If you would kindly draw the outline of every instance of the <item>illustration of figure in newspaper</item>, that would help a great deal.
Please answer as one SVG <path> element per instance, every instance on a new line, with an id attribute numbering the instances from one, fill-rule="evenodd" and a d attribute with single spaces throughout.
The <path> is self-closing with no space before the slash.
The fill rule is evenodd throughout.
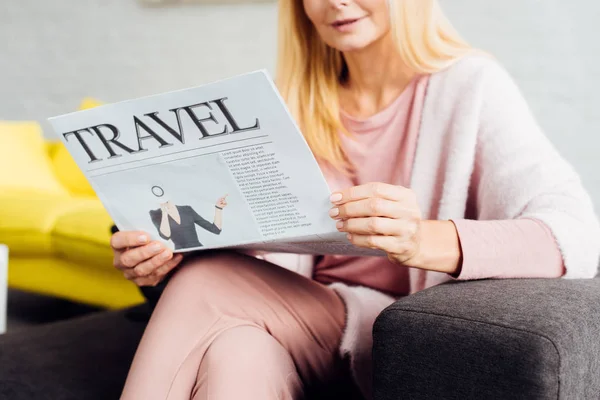
<path id="1" fill-rule="evenodd" d="M 204 245 L 199 241 L 195 226 L 195 224 L 214 234 L 219 235 L 222 230 L 222 215 L 223 209 L 227 206 L 226 195 L 217 200 L 215 207 L 214 221 L 211 223 L 198 214 L 190 205 L 176 205 L 170 200 L 165 200 L 160 203 L 160 208 L 149 211 L 151 219 L 161 238 L 172 241 L 175 247 L 175 250 L 189 248 L 200 247 Z M 160 186 L 152 186 L 152 192 L 157 198 L 161 198 L 165 197 L 165 190 Z"/>

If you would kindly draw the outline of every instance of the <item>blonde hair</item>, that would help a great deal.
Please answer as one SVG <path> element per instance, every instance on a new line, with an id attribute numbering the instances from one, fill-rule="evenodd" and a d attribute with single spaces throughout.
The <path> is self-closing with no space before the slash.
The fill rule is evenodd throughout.
<path id="1" fill-rule="evenodd" d="M 279 0 L 278 50 L 276 83 L 290 111 L 298 123 L 310 148 L 317 159 L 329 163 L 335 168 L 349 172 L 352 167 L 348 162 L 341 146 L 339 132 L 346 132 L 340 120 L 340 108 L 338 96 L 338 89 L 341 77 L 347 73 L 347 67 L 341 52 L 325 44 L 304 11 L 302 0 Z M 437 0 L 389 0 L 391 23 L 391 33 L 400 56 L 406 65 L 417 74 L 426 74 L 433 73 L 445 68 L 473 49 L 462 39 L 442 12 Z"/>

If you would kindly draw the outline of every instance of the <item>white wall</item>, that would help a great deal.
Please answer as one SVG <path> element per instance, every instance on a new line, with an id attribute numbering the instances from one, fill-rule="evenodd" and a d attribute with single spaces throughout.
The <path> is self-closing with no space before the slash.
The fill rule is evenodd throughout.
<path id="1" fill-rule="evenodd" d="M 267 68 L 272 71 L 276 41 L 276 8 L 274 4 L 263 4 L 216 6 L 189 6 L 154 8 L 143 7 L 135 0 L 0 0 L 0 119 L 45 119 L 50 116 L 75 110 L 82 97 L 93 96 L 108 102 L 188 87 L 254 69 Z"/>
<path id="2" fill-rule="evenodd" d="M 276 3 L 222 6 L 187 6 L 167 8 L 143 8 L 134 0 L 0 0 L 0 119 L 35 119 L 43 121 L 48 117 L 74 110 L 83 96 L 93 96 L 109 102 L 196 85 L 250 70 L 265 68 L 273 72 L 276 40 Z M 497 55 L 518 81 L 541 124 L 565 157 L 577 167 L 600 209 L 600 128 L 600 58 L 599 29 L 600 2 L 593 0 L 505 0 L 497 2 L 477 0 L 440 0 L 458 29 L 473 43 Z"/>
<path id="3" fill-rule="evenodd" d="M 585 185 L 595 199 L 596 211 L 600 213 L 600 111 L 600 18 L 600 2 L 596 0 L 504 0 L 500 1 L 464 0 L 440 0 L 450 18 L 461 32 L 475 45 L 490 51 L 499 58 L 517 80 L 541 125 L 562 154 L 573 164 L 582 176 Z"/>

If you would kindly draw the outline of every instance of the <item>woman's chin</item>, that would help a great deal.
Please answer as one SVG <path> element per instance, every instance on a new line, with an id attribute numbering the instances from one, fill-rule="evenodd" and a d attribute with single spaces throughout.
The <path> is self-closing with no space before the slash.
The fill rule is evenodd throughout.
<path id="1" fill-rule="evenodd" d="M 329 44 L 330 46 L 343 53 L 350 53 L 359 52 L 367 48 L 373 41 L 367 40 L 363 38 L 359 37 L 347 37 L 336 40 Z"/>

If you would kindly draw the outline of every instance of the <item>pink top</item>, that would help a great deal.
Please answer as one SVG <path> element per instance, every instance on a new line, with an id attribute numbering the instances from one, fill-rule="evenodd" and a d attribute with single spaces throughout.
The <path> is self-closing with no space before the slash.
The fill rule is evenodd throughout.
<path id="1" fill-rule="evenodd" d="M 424 102 L 429 76 L 423 75 L 414 79 L 395 101 L 375 115 L 364 120 L 356 119 L 342 112 L 342 123 L 353 134 L 352 138 L 342 136 L 342 145 L 350 161 L 359 168 L 353 178 L 328 168 L 323 170 L 332 191 L 370 182 L 381 182 L 409 187 Z M 462 280 L 487 278 L 534 277 L 561 277 L 564 273 L 563 261 L 557 245 L 549 229 L 540 221 L 529 219 L 503 221 L 455 220 L 463 254 L 462 270 L 457 278 Z M 317 259 L 314 271 L 314 279 L 325 284 L 339 282 L 370 287 L 395 296 L 408 295 L 410 291 L 408 269 L 392 263 L 385 257 L 355 257 L 326 255 Z"/>

